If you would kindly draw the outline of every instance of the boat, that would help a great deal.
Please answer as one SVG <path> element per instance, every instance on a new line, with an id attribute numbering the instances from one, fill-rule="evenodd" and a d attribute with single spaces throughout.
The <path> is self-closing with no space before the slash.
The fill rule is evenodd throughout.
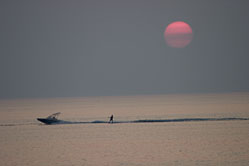
<path id="1" fill-rule="evenodd" d="M 61 122 L 62 122 L 62 121 L 58 119 L 58 116 L 62 113 L 58 112 L 56 113 L 55 113 L 51 115 L 46 118 L 37 118 L 37 120 L 45 124 L 49 124 L 47 125 L 53 124 L 57 124 Z"/>

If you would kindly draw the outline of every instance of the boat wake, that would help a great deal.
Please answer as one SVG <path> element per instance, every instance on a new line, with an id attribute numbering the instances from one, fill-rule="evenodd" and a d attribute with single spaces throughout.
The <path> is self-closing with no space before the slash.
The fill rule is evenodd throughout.
<path id="1" fill-rule="evenodd" d="M 122 123 L 155 123 L 172 122 L 192 122 L 209 121 L 231 121 L 240 120 L 244 121 L 245 120 L 249 120 L 249 118 L 181 118 L 177 119 L 144 119 L 140 120 L 126 121 L 116 121 L 112 122 L 115 124 Z M 60 120 L 57 122 L 52 124 L 107 124 L 110 122 L 108 121 L 104 121 L 98 120 L 87 122 L 86 120 L 85 122 L 83 121 L 73 122 L 75 121 L 66 121 Z"/>

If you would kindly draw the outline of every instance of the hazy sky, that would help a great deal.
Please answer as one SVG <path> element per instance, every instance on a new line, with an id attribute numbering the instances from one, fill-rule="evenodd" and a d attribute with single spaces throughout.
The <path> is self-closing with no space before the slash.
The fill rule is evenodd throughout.
<path id="1" fill-rule="evenodd" d="M 170 93 L 196 93 L 219 92 L 249 91 L 249 0 L 231 0 L 133 0 L 60 0 L 56 1 L 50 0 L 32 0 L 28 1 L 22 0 L 0 0 L 0 98 L 31 97 L 84 96 L 101 95 L 163 94 Z M 166 26 L 174 21 L 186 21 L 192 28 L 194 33 L 193 42 L 184 49 L 171 48 L 166 45 L 163 35 Z"/>

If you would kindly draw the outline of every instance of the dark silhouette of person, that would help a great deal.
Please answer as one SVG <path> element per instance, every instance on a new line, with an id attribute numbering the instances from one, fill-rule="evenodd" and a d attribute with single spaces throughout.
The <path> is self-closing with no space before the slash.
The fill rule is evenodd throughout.
<path id="1" fill-rule="evenodd" d="M 113 115 L 111 115 L 109 122 L 109 123 L 113 123 Z"/>

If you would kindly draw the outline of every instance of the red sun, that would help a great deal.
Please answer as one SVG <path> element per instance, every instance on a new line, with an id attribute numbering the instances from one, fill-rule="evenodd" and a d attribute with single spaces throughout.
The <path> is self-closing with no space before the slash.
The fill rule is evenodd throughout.
<path id="1" fill-rule="evenodd" d="M 177 21 L 172 23 L 167 26 L 164 33 L 164 37 L 168 46 L 176 48 L 183 48 L 185 47 L 192 41 L 193 35 L 191 27 L 186 23 L 181 21 Z"/>

